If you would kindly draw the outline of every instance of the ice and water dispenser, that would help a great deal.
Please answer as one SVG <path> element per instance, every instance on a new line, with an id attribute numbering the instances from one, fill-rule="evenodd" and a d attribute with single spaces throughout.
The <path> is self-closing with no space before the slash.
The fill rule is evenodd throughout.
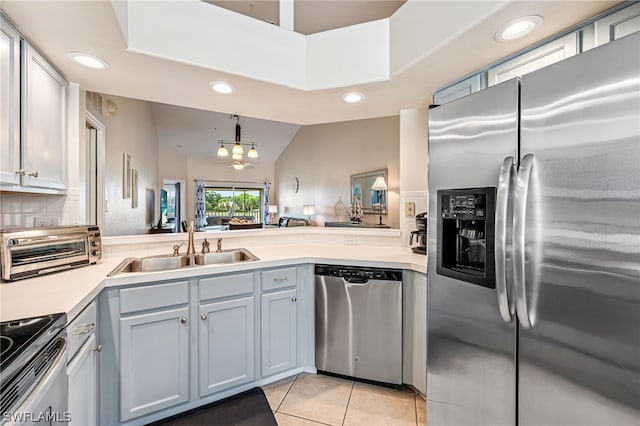
<path id="1" fill-rule="evenodd" d="M 446 276 L 474 284 L 495 289 L 494 241 L 494 231 L 496 187 L 486 188 L 437 190 L 438 221 L 437 240 L 437 274 Z"/>

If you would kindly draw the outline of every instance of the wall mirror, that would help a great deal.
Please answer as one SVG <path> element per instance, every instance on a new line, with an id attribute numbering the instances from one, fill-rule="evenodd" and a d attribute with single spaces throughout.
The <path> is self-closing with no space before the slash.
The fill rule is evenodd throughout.
<path id="1" fill-rule="evenodd" d="M 353 204 L 357 198 L 361 204 L 363 209 L 363 213 L 368 214 L 386 214 L 386 191 L 379 191 L 371 189 L 374 183 L 379 176 L 383 176 L 385 181 L 388 185 L 387 169 L 383 169 L 357 174 L 351 175 L 351 203 Z"/>

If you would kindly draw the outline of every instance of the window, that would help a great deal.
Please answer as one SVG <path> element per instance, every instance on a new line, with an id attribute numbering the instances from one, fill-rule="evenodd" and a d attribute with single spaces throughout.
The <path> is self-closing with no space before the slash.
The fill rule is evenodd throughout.
<path id="1" fill-rule="evenodd" d="M 209 219 L 219 217 L 243 217 L 247 219 L 252 219 L 254 223 L 261 223 L 263 215 L 263 189 L 251 188 L 229 187 L 205 187 L 205 215 L 207 218 L 208 225 L 218 225 L 217 221 Z"/>

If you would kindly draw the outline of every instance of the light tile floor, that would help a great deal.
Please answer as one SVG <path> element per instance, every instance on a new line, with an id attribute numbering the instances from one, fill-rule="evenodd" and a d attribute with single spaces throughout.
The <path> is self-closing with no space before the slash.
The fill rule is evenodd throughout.
<path id="1" fill-rule="evenodd" d="M 311 426 L 315 425 L 350 426 L 370 425 L 393 426 L 425 426 L 426 407 L 425 400 L 410 390 L 397 390 L 321 375 L 303 373 L 268 385 L 263 388 L 279 426 Z"/>

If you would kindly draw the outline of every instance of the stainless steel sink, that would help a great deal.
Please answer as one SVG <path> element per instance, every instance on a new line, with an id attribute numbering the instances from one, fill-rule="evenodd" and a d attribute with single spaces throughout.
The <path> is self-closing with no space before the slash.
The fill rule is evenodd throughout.
<path id="1" fill-rule="evenodd" d="M 226 263 L 233 263 L 258 260 L 258 258 L 247 250 L 245 249 L 232 249 L 230 250 L 224 250 L 221 252 L 214 252 L 202 254 L 196 254 L 194 259 L 196 265 L 206 265 Z"/>
<path id="2" fill-rule="evenodd" d="M 138 258 L 127 258 L 107 275 L 112 276 L 123 273 L 150 272 L 181 269 L 186 267 L 219 264 L 226 264 L 259 260 L 258 258 L 246 249 L 231 249 L 218 252 L 190 255 L 163 255 Z"/>

